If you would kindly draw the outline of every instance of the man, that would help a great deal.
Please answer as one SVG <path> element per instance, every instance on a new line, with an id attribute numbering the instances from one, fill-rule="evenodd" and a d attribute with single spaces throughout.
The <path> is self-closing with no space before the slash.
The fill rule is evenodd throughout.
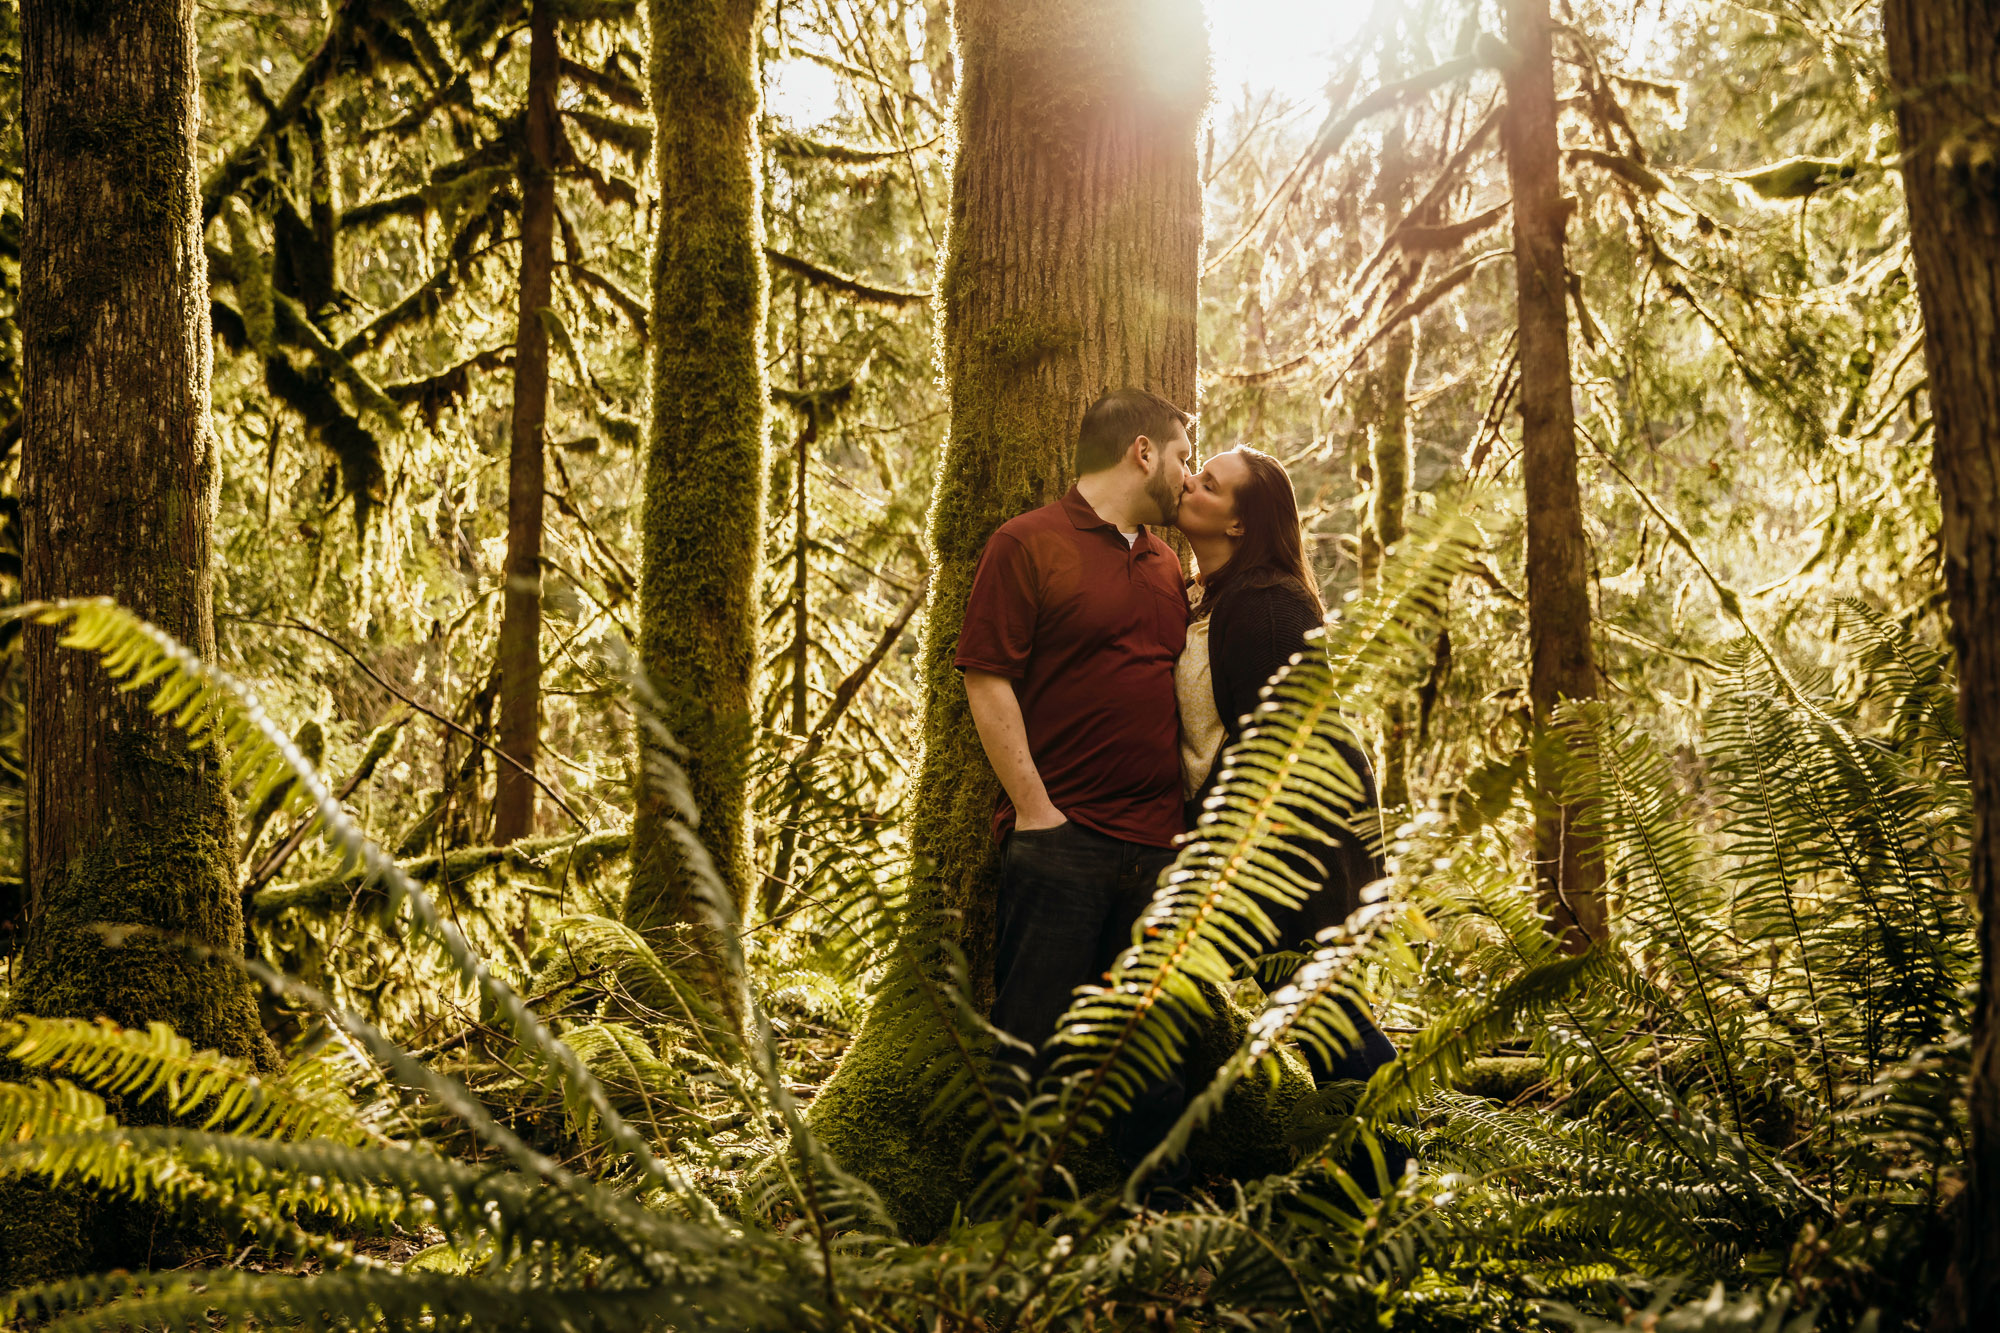
<path id="1" fill-rule="evenodd" d="M 1061 500 L 1010 520 L 989 539 L 974 579 L 956 655 L 982 744 L 1005 792 L 994 817 L 994 834 L 1002 841 L 993 1020 L 1003 1030 L 1037 1047 L 1052 1034 L 1076 987 L 1096 980 L 1122 949 L 1184 827 L 1173 667 L 1184 643 L 1189 612 L 1177 556 L 1147 525 L 1172 523 L 1186 482 L 1189 415 L 1149 392 L 1128 388 L 1107 392 L 1085 411 L 1075 457 L 1076 483 Z M 1178 1113 L 1183 1093 L 1177 1082 L 1150 1090 L 1112 1129 L 1113 1144 L 1130 1164 L 1158 1141 Z"/>

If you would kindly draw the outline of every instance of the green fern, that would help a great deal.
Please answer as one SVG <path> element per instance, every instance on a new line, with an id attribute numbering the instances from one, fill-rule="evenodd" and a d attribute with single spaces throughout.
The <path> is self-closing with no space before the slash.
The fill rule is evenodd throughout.
<path id="1" fill-rule="evenodd" d="M 1296 1041 L 1341 1045 L 1354 1036 L 1345 1005 L 1395 991 L 1426 1020 L 1368 1085 L 1320 1093 L 1295 1167 L 1167 1215 L 1125 1207 L 1132 1184 L 1088 1198 L 1070 1165 L 1146 1072 L 1178 1057 L 1187 1022 L 1274 940 L 1269 913 L 1312 887 L 1310 856 L 1275 856 L 1273 838 L 1350 820 L 1358 785 L 1340 760 L 1341 712 L 1412 651 L 1477 534 L 1450 516 L 1409 541 L 1382 588 L 1275 682 L 1112 985 L 1081 995 L 1066 1019 L 1062 1063 L 1038 1088 L 1023 1083 L 937 934 L 916 922 L 882 977 L 917 1066 L 939 1073 L 934 1120 L 968 1140 L 969 1210 L 933 1245 L 903 1243 L 871 1193 L 824 1158 L 797 1109 L 728 902 L 687 819 L 668 827 L 707 907 L 715 952 L 700 984 L 616 921 L 584 914 L 562 926 L 581 962 L 642 976 L 676 1007 L 635 1020 L 593 1013 L 554 1033 L 487 967 L 411 877 L 365 839 L 243 689 L 157 633 L 103 603 L 41 608 L 207 744 L 226 746 L 240 783 L 318 813 L 333 844 L 435 943 L 508 1035 L 520 1086 L 548 1098 L 588 1175 L 554 1161 L 468 1090 L 304 985 L 260 971 L 269 985 L 333 1018 L 342 1041 L 273 1082 L 171 1036 L 22 1017 L 0 1033 L 16 1057 L 51 1077 L 0 1086 L 0 1168 L 208 1208 L 260 1243 L 319 1265 L 310 1278 L 225 1272 L 104 1276 L 14 1294 L 6 1314 L 75 1329 L 206 1324 L 585 1327 L 1073 1326 L 1113 1310 L 1171 1312 L 1285 1327 L 1519 1327 L 1539 1318 L 1581 1326 L 1645 1301 L 1663 1328 L 1800 1327 L 1859 1318 L 1870 1297 L 1826 1273 L 1880 1272 L 1879 1299 L 1916 1287 L 1961 1140 L 1964 1044 L 1952 991 L 1968 975 L 1969 923 L 1950 897 L 1965 809 L 1941 663 L 1854 611 L 1871 692 L 1844 708 L 1746 650 L 1716 705 L 1705 757 L 1723 804 L 1710 818 L 1654 744 L 1601 703 L 1565 715 L 1566 783 L 1590 808 L 1620 912 L 1613 938 L 1573 957 L 1549 933 L 1505 827 L 1464 834 L 1425 814 L 1400 833 L 1398 872 L 1269 999 L 1160 1151 L 1176 1151 Z M 772 1229 L 732 1221 L 707 1194 L 720 1155 L 690 1071 L 741 1107 L 767 1163 L 746 1206 Z M 1513 1042 L 1544 1071 L 1541 1087 L 1506 1107 L 1456 1091 L 1473 1060 Z M 427 1123 L 345 1095 L 378 1075 L 463 1128 L 464 1160 L 407 1137 Z M 395 1229 L 444 1234 L 444 1244 L 403 1266 L 368 1259 L 350 1241 Z M 647 777 L 687 814 L 686 786 L 641 696 Z M 188 1127 L 144 1130 L 115 1124 L 91 1088 L 170 1108 Z M 1388 1137 L 1414 1145 L 1425 1165 L 1371 1197 Z"/>

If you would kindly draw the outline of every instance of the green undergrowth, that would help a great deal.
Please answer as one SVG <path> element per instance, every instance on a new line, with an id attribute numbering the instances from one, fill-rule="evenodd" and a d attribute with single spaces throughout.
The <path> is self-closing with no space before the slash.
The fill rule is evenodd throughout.
<path id="1" fill-rule="evenodd" d="M 1912 1327 L 1931 1287 L 1963 1140 L 1963 999 L 1975 955 L 1961 897 L 1967 805 L 1952 688 L 1941 660 L 1861 605 L 1838 608 L 1856 670 L 1840 688 L 1740 644 L 1710 707 L 1699 791 L 1659 744 L 1600 702 L 1560 720 L 1569 794 L 1590 809 L 1617 910 L 1614 936 L 1572 956 L 1550 938 L 1521 859 L 1529 808 L 1518 794 L 1480 822 L 1423 813 L 1393 835 L 1393 876 L 1271 996 L 1237 983 L 1257 952 L 1263 906 L 1303 891 L 1288 863 L 1253 853 L 1305 801 L 1331 809 L 1353 780 L 1334 764 L 1340 699 L 1401 655 L 1478 539 L 1468 520 L 1448 518 L 1414 535 L 1380 593 L 1329 631 L 1327 653 L 1281 675 L 1231 764 L 1233 774 L 1105 987 L 1077 996 L 1052 1071 L 1032 1085 L 966 997 L 952 953 L 911 926 L 872 959 L 850 954 L 903 1061 L 826 1081 L 859 998 L 821 1007 L 785 974 L 831 946 L 738 929 L 731 899 L 684 824 L 668 825 L 698 877 L 730 996 L 691 982 L 680 944 L 583 909 L 549 928 L 574 960 L 524 975 L 569 987 L 529 1003 L 408 871 L 366 841 L 277 727 L 229 680 L 113 607 L 88 603 L 41 610 L 207 741 L 225 743 L 245 797 L 314 809 L 382 895 L 381 918 L 472 995 L 477 1024 L 415 1053 L 349 1006 L 270 972 L 263 979 L 319 1025 L 277 1077 L 154 1032 L 22 1017 L 0 1035 L 21 1076 L 0 1086 L 0 1175 L 74 1183 L 206 1214 L 251 1258 L 226 1268 L 89 1274 L 13 1293 L 6 1317 L 64 1328 L 281 1324 L 554 1328 L 1135 1327 L 1498 1329 L 1607 1326 L 1638 1310 L 1683 1329 Z M 1142 1080 L 1183 1059 L 1194 1069 L 1189 1107 L 1158 1155 L 1187 1150 L 1204 1176 L 1194 1196 L 1162 1212 L 1094 1145 Z M 1343 998 L 1404 1019 L 1399 1056 L 1366 1084 L 1309 1091 L 1293 1052 L 1346 1040 Z M 1366 1190 L 1394 1142 L 1416 1151 L 1408 1175 Z M 648 775 L 683 810 L 677 771 L 662 761 Z M 120 1123 L 106 1098 L 151 1108 L 150 1124 Z M 617 979 L 637 976 L 661 1002 L 641 1008 Z M 1186 1031 L 1163 1015 L 1204 1009 L 1217 1020 Z"/>

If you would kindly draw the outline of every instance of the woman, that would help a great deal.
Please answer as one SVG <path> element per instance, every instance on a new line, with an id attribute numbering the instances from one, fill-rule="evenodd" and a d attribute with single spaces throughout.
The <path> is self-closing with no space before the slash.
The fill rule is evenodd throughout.
<path id="1" fill-rule="evenodd" d="M 1279 461 L 1244 445 L 1215 456 L 1185 484 L 1176 522 L 1195 555 L 1198 573 L 1188 592 L 1194 613 L 1175 675 L 1181 721 L 1184 794 L 1190 799 L 1189 824 L 1216 783 L 1222 753 L 1238 739 L 1266 684 L 1294 655 L 1309 650 L 1306 635 L 1323 623 L 1324 611 L 1302 543 L 1300 518 L 1291 481 Z M 1360 889 L 1383 874 L 1381 862 L 1351 830 L 1329 829 L 1336 846 L 1314 840 L 1307 850 L 1325 871 L 1321 888 L 1297 908 L 1270 908 L 1281 950 L 1305 947 L 1320 930 L 1339 923 L 1359 906 Z M 1317 1083 L 1365 1078 L 1394 1055 L 1394 1048 L 1363 1012 L 1349 1007 L 1362 1041 L 1335 1061 L 1308 1045 L 1305 1054 Z M 1342 744 L 1341 751 L 1363 786 L 1354 822 L 1374 809 L 1376 798 L 1369 767 L 1357 748 Z"/>

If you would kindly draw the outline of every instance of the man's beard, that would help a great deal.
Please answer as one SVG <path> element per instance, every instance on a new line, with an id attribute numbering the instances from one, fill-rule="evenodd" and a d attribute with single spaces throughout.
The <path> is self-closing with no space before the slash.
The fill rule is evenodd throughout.
<path id="1" fill-rule="evenodd" d="M 1158 522 L 1163 525 L 1172 524 L 1177 515 L 1181 492 L 1166 481 L 1163 467 L 1159 467 L 1148 477 L 1144 491 L 1155 503 L 1159 512 Z"/>

